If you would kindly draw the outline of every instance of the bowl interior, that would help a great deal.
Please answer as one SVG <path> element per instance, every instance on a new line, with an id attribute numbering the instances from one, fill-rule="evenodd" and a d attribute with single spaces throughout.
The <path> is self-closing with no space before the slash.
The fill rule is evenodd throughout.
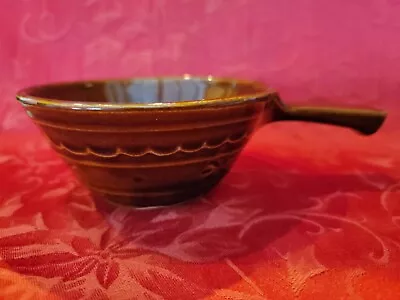
<path id="1" fill-rule="evenodd" d="M 129 104 L 134 103 L 141 104 L 164 103 L 170 103 L 188 101 L 203 101 L 236 97 L 248 97 L 254 94 L 262 93 L 264 89 L 263 86 L 250 81 L 231 80 L 200 78 L 183 78 L 157 78 L 122 80 L 95 81 L 54 84 L 29 88 L 24 91 L 25 96 L 46 99 L 75 102 Z"/>

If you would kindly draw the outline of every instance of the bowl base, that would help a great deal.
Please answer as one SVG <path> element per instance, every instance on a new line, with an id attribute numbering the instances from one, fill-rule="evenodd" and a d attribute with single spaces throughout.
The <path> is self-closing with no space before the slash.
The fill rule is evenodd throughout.
<path id="1" fill-rule="evenodd" d="M 140 199 L 139 202 L 137 198 L 130 198 L 128 197 L 124 199 L 119 198 L 117 199 L 107 196 L 92 192 L 93 198 L 97 209 L 103 211 L 111 211 L 117 208 L 122 208 L 138 210 L 147 210 L 160 209 L 170 207 L 172 207 L 194 202 L 202 198 L 202 195 L 195 197 L 187 198 L 179 200 L 169 201 L 165 199 L 160 204 L 160 201 L 150 201 L 147 199 Z"/>
<path id="2" fill-rule="evenodd" d="M 174 190 L 152 192 L 152 191 L 132 193 L 105 193 L 95 189 L 91 189 L 93 195 L 96 203 L 102 202 L 115 206 L 121 206 L 137 208 L 153 208 L 170 206 L 186 202 L 194 201 L 200 197 L 209 193 L 216 185 L 220 180 L 220 178 L 216 178 L 215 180 L 200 184 L 199 183 L 186 186 L 184 190 L 182 188 Z"/>

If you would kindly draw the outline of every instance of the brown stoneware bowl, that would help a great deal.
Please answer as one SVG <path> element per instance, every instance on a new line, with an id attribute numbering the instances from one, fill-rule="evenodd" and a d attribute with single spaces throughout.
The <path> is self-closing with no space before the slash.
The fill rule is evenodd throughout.
<path id="1" fill-rule="evenodd" d="M 71 165 L 82 182 L 96 195 L 115 203 L 144 207 L 172 204 L 195 198 L 208 192 L 225 176 L 255 130 L 264 124 L 276 121 L 292 120 L 324 123 L 351 128 L 365 135 L 374 134 L 383 123 L 386 113 L 377 110 L 316 107 L 289 107 L 284 105 L 276 92 L 259 82 L 223 78 L 182 76 L 157 78 L 74 82 L 44 85 L 24 89 L 17 94 L 17 98 L 23 105 L 29 115 L 49 139 L 53 148 Z"/>

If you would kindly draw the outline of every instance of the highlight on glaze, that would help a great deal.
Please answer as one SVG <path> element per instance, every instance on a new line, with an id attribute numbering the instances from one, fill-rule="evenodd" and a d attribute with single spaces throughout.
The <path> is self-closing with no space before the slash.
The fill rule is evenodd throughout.
<path id="1" fill-rule="evenodd" d="M 239 103 L 252 102 L 268 96 L 273 92 L 262 83 L 254 81 L 228 78 L 216 78 L 212 76 L 203 77 L 186 75 L 174 77 L 159 77 L 84 81 L 57 83 L 33 86 L 23 89 L 17 93 L 17 99 L 24 105 L 40 106 L 58 108 L 64 108 L 76 110 L 123 110 L 127 108 L 146 109 L 172 107 L 204 107 L 210 105 L 233 105 Z"/>

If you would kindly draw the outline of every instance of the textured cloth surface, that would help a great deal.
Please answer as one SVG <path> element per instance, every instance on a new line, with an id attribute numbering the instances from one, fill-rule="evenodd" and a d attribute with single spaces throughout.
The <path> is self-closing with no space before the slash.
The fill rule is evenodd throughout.
<path id="1" fill-rule="evenodd" d="M 361 137 L 350 131 L 339 128 L 294 124 L 271 124 L 258 132 L 238 160 L 232 171 L 218 187 L 204 199 L 178 206 L 151 210 L 135 210 L 123 208 L 96 207 L 86 189 L 79 184 L 62 160 L 50 148 L 41 135 L 3 134 L 0 143 L 1 204 L 0 209 L 0 296 L 5 299 L 32 299 L 49 297 L 55 299 L 320 299 L 397 299 L 399 294 L 400 242 L 400 144 L 397 131 L 385 128 L 370 138 Z"/>
<path id="2" fill-rule="evenodd" d="M 68 0 L 0 0 L 0 299 L 348 299 L 398 299 L 400 292 L 400 151 L 398 109 L 400 90 L 400 0 L 286 0 L 278 1 L 256 0 Z M 198 201 L 174 207 L 143 211 L 96 207 L 88 191 L 77 182 L 65 164 L 53 152 L 14 98 L 16 89 L 32 84 L 80 78 L 166 75 L 183 73 L 245 77 L 263 80 L 279 91 L 286 102 L 299 101 L 308 103 L 371 106 L 388 109 L 390 117 L 378 134 L 366 139 L 344 129 L 294 123 L 270 125 L 256 134 L 231 172 L 212 194 Z"/>

